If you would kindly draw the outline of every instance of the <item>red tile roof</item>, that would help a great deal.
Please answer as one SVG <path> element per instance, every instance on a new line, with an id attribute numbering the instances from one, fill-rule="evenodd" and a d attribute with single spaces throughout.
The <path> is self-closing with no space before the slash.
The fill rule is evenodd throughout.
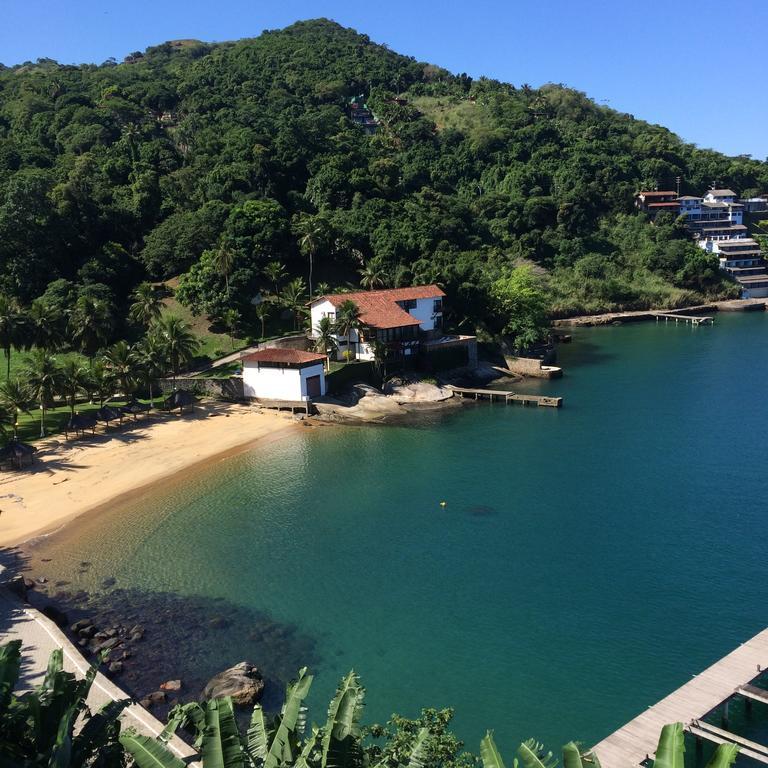
<path id="1" fill-rule="evenodd" d="M 305 364 L 315 362 L 319 363 L 325 360 L 325 356 L 321 354 L 288 348 L 283 349 L 279 348 L 267 348 L 245 355 L 242 359 L 249 362 L 280 363 L 291 365 Z"/>
<path id="2" fill-rule="evenodd" d="M 668 201 L 670 202 L 650 203 L 648 205 L 649 208 L 662 207 L 678 207 L 679 203 L 672 201 Z"/>
<path id="3" fill-rule="evenodd" d="M 329 301 L 337 308 L 346 301 L 352 301 L 359 307 L 361 323 L 368 326 L 383 329 L 419 325 L 420 321 L 398 305 L 397 301 L 438 298 L 445 297 L 444 293 L 437 285 L 428 285 L 415 287 L 327 295 L 314 299 L 313 304 L 323 300 Z"/>

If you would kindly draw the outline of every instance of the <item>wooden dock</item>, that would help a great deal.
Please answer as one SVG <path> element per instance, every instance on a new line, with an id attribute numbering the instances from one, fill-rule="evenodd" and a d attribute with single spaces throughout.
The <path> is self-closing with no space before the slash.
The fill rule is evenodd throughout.
<path id="1" fill-rule="evenodd" d="M 750 684 L 768 669 L 768 628 L 755 636 L 715 663 L 593 747 L 603 768 L 633 768 L 643 763 L 647 756 L 653 756 L 662 727 L 668 723 L 683 722 L 687 731 L 697 738 L 719 743 L 729 741 L 740 745 L 742 753 L 768 765 L 768 747 L 747 741 L 741 737 L 701 721 L 705 716 L 738 695 L 768 703 L 768 692 Z"/>
<path id="2" fill-rule="evenodd" d="M 673 319 L 675 323 L 682 322 L 696 326 L 703 325 L 714 325 L 714 317 L 710 316 L 690 315 L 671 313 L 653 312 L 657 322 L 662 318 L 666 323 Z"/>
<path id="3" fill-rule="evenodd" d="M 313 411 L 312 400 L 303 401 L 285 400 L 261 398 L 250 398 L 252 403 L 262 408 L 280 410 L 289 410 L 293 413 L 302 412 L 309 416 Z"/>
<path id="4" fill-rule="evenodd" d="M 453 393 L 462 398 L 471 398 L 475 400 L 485 399 L 491 402 L 503 402 L 507 404 L 515 402 L 525 405 L 532 405 L 548 407 L 561 407 L 563 398 L 559 397 L 517 393 L 507 390 L 449 386 Z"/>

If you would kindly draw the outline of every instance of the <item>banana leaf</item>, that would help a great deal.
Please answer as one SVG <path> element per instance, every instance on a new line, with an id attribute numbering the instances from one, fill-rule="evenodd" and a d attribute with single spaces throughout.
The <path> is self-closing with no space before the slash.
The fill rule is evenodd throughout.
<path id="1" fill-rule="evenodd" d="M 551 752 L 545 752 L 543 745 L 531 739 L 522 743 L 519 747 L 517 753 L 521 763 L 526 768 L 554 768 L 557 763 Z"/>
<path id="2" fill-rule="evenodd" d="M 201 755 L 205 768 L 244 768 L 243 753 L 231 698 L 224 697 L 208 701 L 203 705 L 206 723 L 201 746 Z"/>
<path id="3" fill-rule="evenodd" d="M 252 764 L 256 765 L 260 765 L 266 758 L 268 750 L 268 734 L 263 709 L 260 704 L 256 704 L 253 709 L 249 727 L 246 733 L 246 753 Z"/>
<path id="4" fill-rule="evenodd" d="M 159 741 L 140 734 L 130 729 L 120 734 L 120 742 L 133 758 L 138 768 L 186 768 L 186 764 L 182 760 L 172 753 L 168 747 Z"/>
<path id="5" fill-rule="evenodd" d="M 276 768 L 283 762 L 292 762 L 292 737 L 299 731 L 303 730 L 305 719 L 305 711 L 303 704 L 311 686 L 313 677 L 307 673 L 307 668 L 302 668 L 299 672 L 297 679 L 288 686 L 285 702 L 283 706 L 279 725 L 270 745 L 264 764 L 264 768 Z"/>
<path id="6" fill-rule="evenodd" d="M 654 768 L 684 768 L 684 740 L 683 727 L 682 723 L 666 724 L 662 729 L 657 748 L 654 763 Z"/>
<path id="7" fill-rule="evenodd" d="M 480 743 L 480 752 L 483 768 L 505 768 L 502 758 L 493 738 L 493 731 L 487 731 L 486 735 L 482 739 Z"/>
<path id="8" fill-rule="evenodd" d="M 63 668 L 63 651 L 60 647 L 51 652 L 42 686 L 45 689 L 50 690 L 54 689 L 57 677 Z"/>
<path id="9" fill-rule="evenodd" d="M 112 740 L 115 730 L 119 733 L 120 723 L 119 718 L 122 713 L 131 703 L 128 699 L 107 702 L 95 715 L 87 720 L 73 741 L 71 766 L 84 766 L 90 757 L 101 753 L 104 747 Z"/>
<path id="10" fill-rule="evenodd" d="M 707 764 L 706 768 L 729 768 L 735 761 L 739 751 L 739 746 L 732 743 L 725 743 L 719 745 Z"/>
<path id="11" fill-rule="evenodd" d="M 21 663 L 21 640 L 14 640 L 0 647 L 0 714 L 2 714 L 9 706 L 14 688 L 18 679 Z"/>
<path id="12" fill-rule="evenodd" d="M 202 706 L 196 702 L 192 702 L 185 704 L 178 704 L 172 708 L 168 715 L 168 722 L 158 738 L 163 743 L 167 743 L 180 727 L 190 726 L 194 735 L 194 745 L 196 749 L 200 749 L 205 728 L 205 712 Z"/>
<path id="13" fill-rule="evenodd" d="M 564 768 L 583 768 L 583 765 L 580 751 L 575 743 L 571 741 L 567 744 L 563 746 L 563 764 Z"/>
<path id="14" fill-rule="evenodd" d="M 359 724 L 365 691 L 356 673 L 352 670 L 341 682 L 329 706 L 327 722 L 323 730 L 321 754 L 321 768 L 353 768 L 362 761 L 362 751 L 360 743 L 360 729 Z"/>
<path id="15" fill-rule="evenodd" d="M 294 768 L 309 768 L 309 759 L 314 749 L 316 748 L 319 735 L 319 730 L 315 727 L 313 727 L 311 735 L 306 741 L 299 756 L 294 764 Z"/>
<path id="16" fill-rule="evenodd" d="M 59 722 L 55 740 L 48 763 L 49 768 L 68 768 L 70 765 L 72 750 L 72 733 L 75 721 L 80 709 L 77 703 L 72 703 L 67 710 Z"/>
<path id="17" fill-rule="evenodd" d="M 407 768 L 424 768 L 427 750 L 427 744 L 430 734 L 428 728 L 424 727 L 418 733 L 411 750 L 407 765 Z"/>

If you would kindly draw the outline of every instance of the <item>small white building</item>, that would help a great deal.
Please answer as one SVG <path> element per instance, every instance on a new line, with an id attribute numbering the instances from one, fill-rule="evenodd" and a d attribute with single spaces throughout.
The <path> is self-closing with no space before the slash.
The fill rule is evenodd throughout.
<path id="1" fill-rule="evenodd" d="M 294 349 L 267 348 L 248 354 L 242 358 L 243 369 L 242 373 L 244 396 L 252 398 L 291 401 L 306 401 L 326 394 L 326 385 L 324 368 L 326 357 L 320 354 Z"/>
<path id="2" fill-rule="evenodd" d="M 346 301 L 351 301 L 358 307 L 360 314 L 360 329 L 351 331 L 348 338 L 340 333 L 333 334 L 337 347 L 336 357 L 340 360 L 348 359 L 374 360 L 372 344 L 376 339 L 386 346 L 390 359 L 408 358 L 418 353 L 420 342 L 442 335 L 443 306 L 444 292 L 435 285 L 413 287 L 327 295 L 316 298 L 310 303 L 311 332 L 316 338 L 319 321 L 325 316 L 336 322 L 338 309 Z"/>

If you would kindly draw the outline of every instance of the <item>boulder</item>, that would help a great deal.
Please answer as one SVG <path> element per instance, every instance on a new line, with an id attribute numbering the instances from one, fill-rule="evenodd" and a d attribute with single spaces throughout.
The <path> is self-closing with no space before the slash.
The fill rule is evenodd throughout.
<path id="1" fill-rule="evenodd" d="M 160 690 L 167 691 L 177 691 L 181 690 L 182 686 L 181 680 L 170 680 L 165 682 L 160 685 Z"/>
<path id="2" fill-rule="evenodd" d="M 84 618 L 77 621 L 71 625 L 71 631 L 77 634 L 81 630 L 93 625 L 92 624 L 92 619 Z"/>
<path id="3" fill-rule="evenodd" d="M 265 683 L 259 669 L 249 662 L 243 661 L 213 677 L 204 688 L 202 696 L 205 700 L 230 696 L 234 703 L 240 705 L 249 705 L 259 701 L 263 693 Z"/>

